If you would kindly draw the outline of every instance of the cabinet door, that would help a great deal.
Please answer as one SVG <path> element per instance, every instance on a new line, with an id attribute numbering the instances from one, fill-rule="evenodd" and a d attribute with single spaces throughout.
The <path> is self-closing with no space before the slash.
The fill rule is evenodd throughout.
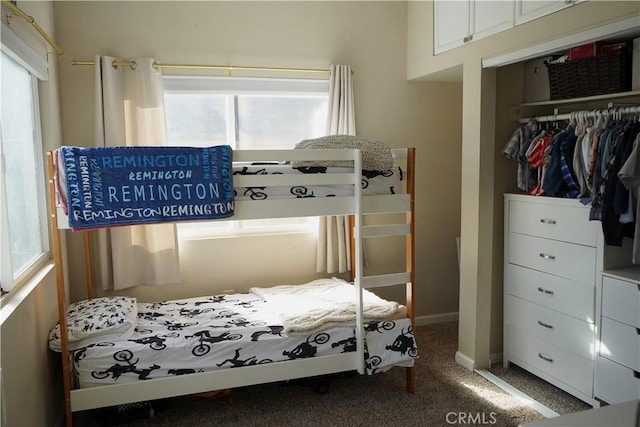
<path id="1" fill-rule="evenodd" d="M 471 29 L 473 40 L 477 40 L 514 27 L 514 12 L 515 6 L 513 1 L 480 0 L 476 0 L 471 3 L 471 14 L 473 24 Z"/>
<path id="2" fill-rule="evenodd" d="M 555 12 L 561 10 L 574 4 L 576 0 L 516 0 L 515 5 L 515 25 L 519 25 L 541 17 Z"/>
<path id="3" fill-rule="evenodd" d="M 438 54 L 462 45 L 467 41 L 464 39 L 470 35 L 470 16 L 471 8 L 469 0 L 461 1 L 435 0 L 434 3 L 434 53 Z"/>

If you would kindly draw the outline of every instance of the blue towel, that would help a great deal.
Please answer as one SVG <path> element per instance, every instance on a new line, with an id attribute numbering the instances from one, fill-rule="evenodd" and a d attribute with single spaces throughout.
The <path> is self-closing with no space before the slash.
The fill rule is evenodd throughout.
<path id="1" fill-rule="evenodd" d="M 116 147 L 88 148 L 64 146 L 59 149 L 58 158 L 59 175 L 64 174 L 69 224 L 73 229 L 86 229 L 112 226 L 215 219 L 230 217 L 234 212 L 234 194 L 231 170 L 232 166 L 232 150 L 230 146 L 218 146 L 201 148 L 187 147 Z"/>

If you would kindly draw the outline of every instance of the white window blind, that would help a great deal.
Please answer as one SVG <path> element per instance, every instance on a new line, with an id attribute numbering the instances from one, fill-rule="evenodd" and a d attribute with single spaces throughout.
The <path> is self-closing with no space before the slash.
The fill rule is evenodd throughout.
<path id="1" fill-rule="evenodd" d="M 3 46 L 1 57 L 0 74 L 1 88 L 0 125 L 0 279 L 3 292 L 8 291 L 17 284 L 46 259 L 48 255 L 48 238 L 46 217 L 43 164 L 36 77 L 26 68 L 25 63 L 14 60 L 15 55 L 7 55 L 7 48 Z"/>
<path id="2" fill-rule="evenodd" d="M 228 144 L 235 149 L 283 149 L 292 148 L 301 140 L 323 136 L 326 130 L 328 104 L 328 80 L 287 79 L 271 79 L 219 77 L 167 76 L 163 78 L 164 85 L 168 140 L 170 145 L 207 146 Z M 227 236 L 235 234 L 307 231 L 316 231 L 317 220 L 313 218 L 288 218 L 268 220 L 180 223 L 178 229 L 180 238 L 201 238 Z"/>

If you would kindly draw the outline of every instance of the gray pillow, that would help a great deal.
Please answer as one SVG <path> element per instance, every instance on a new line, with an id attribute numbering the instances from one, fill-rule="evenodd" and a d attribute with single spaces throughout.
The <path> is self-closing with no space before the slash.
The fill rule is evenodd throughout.
<path id="1" fill-rule="evenodd" d="M 323 137 L 312 139 L 304 140 L 295 145 L 295 149 L 360 149 L 362 153 L 362 170 L 382 171 L 390 169 L 394 166 L 394 162 L 391 149 L 384 143 L 356 136 L 348 135 L 329 135 Z M 353 167 L 353 161 L 329 160 L 324 161 L 292 161 L 293 168 L 308 167 Z"/>

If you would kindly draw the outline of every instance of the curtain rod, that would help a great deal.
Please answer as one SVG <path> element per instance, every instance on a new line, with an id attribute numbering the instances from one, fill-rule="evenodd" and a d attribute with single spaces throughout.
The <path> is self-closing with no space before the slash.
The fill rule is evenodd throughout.
<path id="1" fill-rule="evenodd" d="M 247 66 L 212 65 L 202 64 L 189 64 L 167 63 L 155 62 L 153 65 L 154 68 L 170 68 L 193 69 L 204 69 L 225 70 L 230 73 L 237 70 L 248 71 L 268 71 L 314 73 L 329 73 L 330 69 L 316 69 L 294 68 L 267 67 Z M 122 66 L 134 69 L 137 65 L 135 61 L 114 61 L 111 65 L 115 68 Z M 95 65 L 95 61 L 83 60 L 72 60 L 72 65 Z"/>
<path id="2" fill-rule="evenodd" d="M 639 114 L 640 112 L 640 104 L 639 106 L 629 107 L 614 107 L 613 109 L 585 110 L 579 111 L 591 117 L 601 114 L 608 113 L 612 115 Z M 570 120 L 572 117 L 572 113 L 566 113 L 562 114 L 557 114 L 542 116 L 537 116 L 519 119 L 519 123 L 528 123 L 531 119 L 540 122 L 545 122 L 565 120 Z"/>
<path id="3" fill-rule="evenodd" d="M 13 13 L 22 17 L 38 32 L 40 36 L 44 38 L 49 45 L 53 48 L 58 56 L 64 56 L 64 52 L 62 50 L 55 42 L 40 26 L 33 17 L 27 14 L 15 5 L 15 4 L 8 0 L 2 0 L 2 4 L 9 8 Z"/>

